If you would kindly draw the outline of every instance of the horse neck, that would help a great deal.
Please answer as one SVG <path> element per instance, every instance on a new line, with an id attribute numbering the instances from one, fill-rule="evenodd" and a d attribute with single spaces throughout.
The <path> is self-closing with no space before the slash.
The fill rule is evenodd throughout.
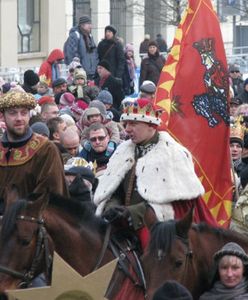
<path id="1" fill-rule="evenodd" d="M 94 267 L 101 249 L 103 241 L 102 240 L 102 236 L 98 230 L 92 228 L 86 224 L 79 224 L 75 218 L 57 210 L 56 208 L 48 208 L 44 213 L 43 218 L 44 216 L 47 231 L 53 241 L 55 251 L 68 263 L 77 271 L 84 276 L 91 272 Z M 106 262 L 110 260 L 109 258 Z"/>

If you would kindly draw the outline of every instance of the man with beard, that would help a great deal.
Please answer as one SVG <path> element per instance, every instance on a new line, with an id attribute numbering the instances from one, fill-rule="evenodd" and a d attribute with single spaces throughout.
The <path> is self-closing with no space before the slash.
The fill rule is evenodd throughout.
<path id="1" fill-rule="evenodd" d="M 29 194 L 33 193 L 37 194 L 37 200 L 44 198 L 47 191 L 67 196 L 68 194 L 65 181 L 63 166 L 56 146 L 45 137 L 41 135 L 34 133 L 29 126 L 30 114 L 30 110 L 36 106 L 36 101 L 32 95 L 24 92 L 10 92 L 0 99 L 0 110 L 6 125 L 6 131 L 5 131 L 0 144 L 0 215 L 4 210 L 4 206 L 5 188 L 14 186 L 17 188 L 20 198 L 26 198 Z"/>

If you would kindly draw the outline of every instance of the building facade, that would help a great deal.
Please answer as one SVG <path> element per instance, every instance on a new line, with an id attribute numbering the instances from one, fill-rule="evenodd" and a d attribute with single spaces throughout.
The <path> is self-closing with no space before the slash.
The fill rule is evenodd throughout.
<path id="1" fill-rule="evenodd" d="M 143 39 L 145 34 L 148 33 L 155 39 L 157 33 L 161 33 L 170 47 L 173 40 L 175 28 L 173 24 L 173 20 L 177 20 L 177 12 L 168 12 L 164 7 L 165 0 L 93 0 L 0 0 L 0 68 L 20 67 L 24 68 L 33 67 L 39 67 L 42 62 L 54 48 L 58 48 L 62 49 L 70 28 L 78 22 L 79 17 L 86 14 L 91 16 L 93 25 L 93 34 L 94 38 L 97 43 L 103 38 L 105 25 L 112 24 L 117 28 L 119 36 L 126 42 L 133 43 L 135 50 L 135 57 L 139 64 L 139 58 L 138 51 L 140 43 Z M 231 22 L 226 15 L 221 26 L 226 47 L 228 53 L 232 51 L 235 42 L 239 45 L 247 43 L 248 47 L 248 40 L 244 38 L 248 33 L 248 24 L 244 17 L 235 17 L 235 22 L 239 23 L 234 25 L 234 17 L 231 15 Z M 217 11 L 222 9 L 219 4 L 219 1 L 227 1 L 225 0 L 216 0 Z M 165 23 L 172 17 L 171 26 Z M 239 36 L 236 36 L 237 32 L 241 32 Z"/>

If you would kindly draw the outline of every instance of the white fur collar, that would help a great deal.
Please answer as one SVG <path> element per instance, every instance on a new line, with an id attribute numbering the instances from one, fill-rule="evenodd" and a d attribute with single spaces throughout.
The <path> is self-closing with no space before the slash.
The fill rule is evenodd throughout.
<path id="1" fill-rule="evenodd" d="M 194 172 L 194 167 L 191 155 L 188 150 L 179 144 L 166 132 L 159 132 L 159 141 L 154 148 L 138 160 L 136 168 L 137 184 L 138 193 L 153 206 L 165 204 L 178 200 L 187 200 L 195 198 L 204 193 L 204 188 Z M 135 145 L 129 140 L 120 144 L 110 160 L 104 175 L 99 178 L 99 184 L 95 193 L 94 201 L 98 208 L 98 212 L 102 211 L 107 200 L 109 200 L 120 184 L 129 170 L 130 170 L 134 163 L 134 155 Z"/>

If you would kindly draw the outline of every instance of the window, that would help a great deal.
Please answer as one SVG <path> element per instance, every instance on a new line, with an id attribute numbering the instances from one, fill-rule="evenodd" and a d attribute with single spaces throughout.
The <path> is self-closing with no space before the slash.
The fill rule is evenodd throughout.
<path id="1" fill-rule="evenodd" d="M 18 53 L 40 52 L 40 0 L 18 0 Z"/>

